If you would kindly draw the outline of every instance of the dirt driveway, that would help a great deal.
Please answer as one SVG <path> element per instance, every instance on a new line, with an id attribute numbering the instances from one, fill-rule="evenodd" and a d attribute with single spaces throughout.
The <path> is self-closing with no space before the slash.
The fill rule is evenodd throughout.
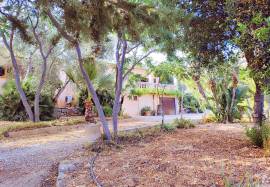
<path id="1" fill-rule="evenodd" d="M 58 162 L 63 160 L 70 155 L 75 153 L 81 151 L 84 145 L 93 142 L 97 138 L 89 137 L 84 128 L 75 130 L 64 132 L 57 134 L 27 137 L 16 139 L 5 139 L 0 142 L 0 187 L 36 187 L 41 185 L 41 181 L 49 175 L 52 168 L 55 167 Z M 155 125 L 155 122 L 147 122 L 131 119 L 120 121 L 120 130 L 131 129 L 138 127 L 143 127 Z"/>

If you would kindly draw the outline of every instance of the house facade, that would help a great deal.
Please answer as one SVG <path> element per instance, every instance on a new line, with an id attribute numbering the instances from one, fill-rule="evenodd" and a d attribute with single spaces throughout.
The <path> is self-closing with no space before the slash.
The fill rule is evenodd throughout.
<path id="1" fill-rule="evenodd" d="M 153 74 L 147 72 L 147 70 L 141 67 L 136 67 L 132 72 L 133 74 L 137 74 L 144 78 L 143 80 L 136 82 L 135 90 L 143 93 L 137 94 L 132 94 L 128 91 L 124 92 L 124 99 L 122 105 L 122 110 L 123 114 L 130 116 L 140 116 L 142 109 L 146 107 L 150 108 L 152 115 L 161 115 L 161 105 L 163 102 L 164 115 L 172 115 L 179 114 L 179 104 L 177 94 L 177 82 L 175 79 L 169 84 L 161 84 L 159 78 L 154 76 Z M 78 103 L 78 93 L 75 85 L 70 81 L 65 88 L 61 93 L 57 100 L 56 107 L 59 108 L 64 108 L 70 105 L 68 103 L 72 101 L 72 106 L 76 106 Z M 64 72 L 60 73 L 60 77 L 63 82 L 67 79 Z M 110 71 L 114 71 L 115 65 L 113 64 L 109 64 Z"/>
<path id="2" fill-rule="evenodd" d="M 170 84 L 164 84 L 160 83 L 159 77 L 155 77 L 153 74 L 149 73 L 143 68 L 138 67 L 133 70 L 133 73 L 141 75 L 144 79 L 136 83 L 134 90 L 136 90 L 134 94 L 125 93 L 124 100 L 122 107 L 123 113 L 132 116 L 137 116 L 142 115 L 142 110 L 146 108 L 151 110 L 151 115 L 161 115 L 163 107 L 164 115 L 174 115 L 179 114 L 179 104 L 177 94 L 177 82 L 175 78 Z"/>
<path id="3" fill-rule="evenodd" d="M 179 114 L 179 108 L 178 97 L 174 94 L 167 94 L 170 93 L 176 93 L 177 89 L 177 81 L 175 80 L 169 84 L 161 84 L 158 77 L 156 77 L 152 74 L 148 73 L 146 69 L 140 67 L 136 67 L 132 72 L 134 74 L 138 74 L 142 76 L 143 80 L 137 82 L 134 89 L 140 94 L 132 94 L 129 92 L 124 93 L 124 98 L 122 108 L 123 113 L 129 116 L 137 116 L 141 115 L 142 109 L 147 108 L 151 110 L 152 115 L 161 115 L 161 104 L 163 104 L 164 114 L 167 115 L 172 115 Z M 56 108 L 63 109 L 78 106 L 78 90 L 75 84 L 70 81 L 61 92 L 58 97 L 56 101 Z M 7 60 L 0 56 L 0 95 L 2 91 L 2 86 L 6 83 L 11 68 L 6 64 Z M 67 80 L 66 74 L 62 71 L 59 71 L 59 77 L 64 84 Z M 114 71 L 114 65 L 110 64 L 110 71 Z"/>

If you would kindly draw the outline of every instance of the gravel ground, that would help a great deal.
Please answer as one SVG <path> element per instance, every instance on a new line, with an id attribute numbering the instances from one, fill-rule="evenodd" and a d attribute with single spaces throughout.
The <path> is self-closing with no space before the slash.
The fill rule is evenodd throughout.
<path id="1" fill-rule="evenodd" d="M 87 136 L 81 131 L 76 131 L 68 132 L 65 134 L 53 135 L 41 137 L 33 137 L 26 139 L 2 142 L 0 146 L 0 187 L 33 187 L 40 186 L 42 180 L 46 178 L 49 174 L 50 169 L 56 164 L 67 157 L 71 154 L 82 149 L 83 145 L 89 142 L 94 140 Z"/>
<path id="2" fill-rule="evenodd" d="M 78 130 L 74 130 L 57 134 L 37 136 L 15 139 L 10 139 L 8 138 L 0 141 L 0 187 L 33 187 L 42 186 L 40 182 L 49 177 L 51 168 L 70 155 L 81 151 L 84 145 L 93 142 L 96 138 L 90 137 L 85 132 L 83 128 Z M 154 125 L 158 123 L 140 121 L 132 119 L 120 121 L 120 130 L 126 130 L 141 127 L 145 127 Z"/>

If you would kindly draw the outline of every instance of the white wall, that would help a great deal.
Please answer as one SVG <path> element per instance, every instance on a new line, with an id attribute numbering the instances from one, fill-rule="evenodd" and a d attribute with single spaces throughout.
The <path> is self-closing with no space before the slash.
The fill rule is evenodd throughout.
<path id="1" fill-rule="evenodd" d="M 127 96 L 125 96 L 124 101 L 122 107 L 124 114 L 126 114 L 130 116 L 137 116 L 141 115 L 141 109 L 147 106 L 148 106 L 153 110 L 156 112 L 157 110 L 157 106 L 159 103 L 159 97 L 156 95 L 152 95 L 148 94 L 149 95 L 138 96 L 136 101 L 131 98 L 130 98 Z M 176 114 L 179 114 L 179 107 L 178 100 L 176 97 L 175 100 Z M 169 96 L 164 96 L 167 97 L 171 97 Z M 154 96 L 154 98 L 152 97 Z"/>

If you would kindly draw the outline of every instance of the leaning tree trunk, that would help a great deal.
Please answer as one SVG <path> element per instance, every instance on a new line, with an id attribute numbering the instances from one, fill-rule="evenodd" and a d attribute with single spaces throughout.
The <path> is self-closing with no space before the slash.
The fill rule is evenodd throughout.
<path id="1" fill-rule="evenodd" d="M 78 58 L 80 70 L 86 82 L 88 89 L 90 92 L 92 96 L 92 98 L 95 104 L 99 117 L 100 121 L 101 121 L 104 133 L 107 139 L 107 140 L 111 140 L 111 136 L 107 121 L 102 107 L 93 85 L 86 71 L 83 66 L 83 59 L 81 53 L 81 51 L 79 43 L 76 42 L 75 45 L 76 50 Z"/>
<path id="2" fill-rule="evenodd" d="M 39 122 L 40 120 L 40 98 L 41 92 L 45 82 L 45 80 L 47 69 L 47 60 L 46 58 L 42 65 L 42 73 L 39 83 L 38 87 L 36 91 L 34 103 L 34 108 L 35 122 Z"/>
<path id="3" fill-rule="evenodd" d="M 233 108 L 235 104 L 236 95 L 236 91 L 238 86 L 238 77 L 235 71 L 232 74 L 233 85 L 232 88 L 232 95 L 231 102 L 228 114 L 228 121 L 232 123 L 233 121 Z"/>
<path id="4" fill-rule="evenodd" d="M 253 118 L 254 122 L 260 125 L 262 125 L 263 121 L 264 113 L 263 115 L 264 109 L 264 94 L 260 83 L 255 82 L 256 87 L 256 91 L 254 97 L 254 109 Z"/>
<path id="5" fill-rule="evenodd" d="M 118 117 L 120 110 L 120 99 L 122 90 L 123 78 L 123 66 L 125 62 L 125 58 L 127 46 L 127 44 L 126 40 L 119 41 L 121 40 L 119 38 L 116 54 L 116 59 L 117 63 L 116 65 L 117 67 L 116 72 L 117 70 L 116 76 L 117 74 L 116 81 L 116 86 L 114 103 L 113 108 L 113 124 L 114 136 L 117 140 L 118 124 Z M 121 61 L 119 52 L 121 44 L 122 46 L 123 44 L 122 48 Z"/>
<path id="6" fill-rule="evenodd" d="M 19 68 L 17 62 L 16 58 L 14 54 L 12 46 L 9 46 L 9 45 L 4 34 L 2 34 L 3 39 L 4 43 L 10 54 L 11 58 L 11 60 L 13 68 L 15 82 L 17 90 L 20 96 L 21 101 L 22 101 L 24 107 L 29 118 L 29 120 L 34 121 L 34 117 L 33 113 L 31 109 L 31 107 L 28 101 L 24 91 L 23 91 L 20 80 Z M 12 43 L 11 41 L 10 43 Z"/>
<path id="7" fill-rule="evenodd" d="M 208 100 L 205 92 L 200 82 L 200 77 L 198 74 L 197 76 L 193 76 L 192 78 L 195 82 L 197 86 L 199 92 L 204 99 L 207 104 L 208 105 L 209 105 L 209 101 Z"/>

